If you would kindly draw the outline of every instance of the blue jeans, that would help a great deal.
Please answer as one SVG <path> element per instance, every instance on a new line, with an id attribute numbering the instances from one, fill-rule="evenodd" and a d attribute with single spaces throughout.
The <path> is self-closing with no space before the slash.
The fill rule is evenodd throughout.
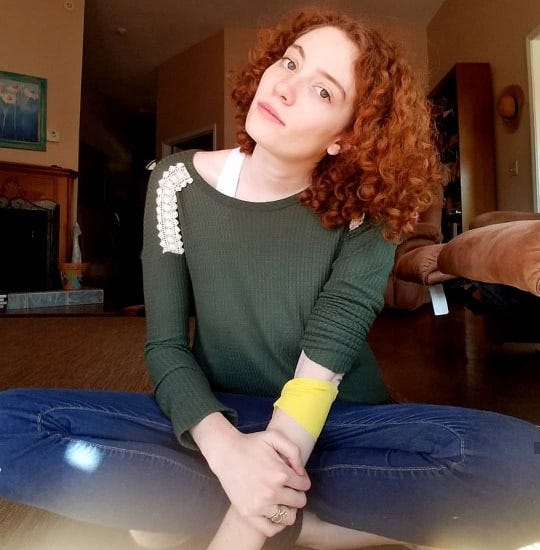
<path id="1" fill-rule="evenodd" d="M 444 406 L 405 404 L 364 406 L 336 401 L 307 466 L 313 486 L 308 495 L 308 508 L 324 521 L 401 540 L 447 548 L 490 550 L 508 550 L 540 540 L 540 429 L 528 422 L 495 413 Z M 118 527 L 171 532 L 188 530 L 195 534 L 211 534 L 218 526 L 228 506 L 227 496 L 199 453 L 179 447 L 170 423 L 149 394 L 68 390 L 11 390 L 0 393 L 0 494 L 9 499 L 22 502 L 82 520 Z M 239 429 L 244 432 L 263 431 L 272 413 L 272 398 L 218 394 L 219 399 L 239 412 Z"/>

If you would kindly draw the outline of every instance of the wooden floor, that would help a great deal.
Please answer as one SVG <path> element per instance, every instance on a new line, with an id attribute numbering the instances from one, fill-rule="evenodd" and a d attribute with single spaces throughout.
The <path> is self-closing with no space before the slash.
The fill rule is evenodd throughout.
<path id="1" fill-rule="evenodd" d="M 381 364 L 386 383 L 392 390 L 397 401 L 405 401 L 455 405 L 490 410 L 512 415 L 540 424 L 540 341 L 530 343 L 496 342 L 487 337 L 493 330 L 493 324 L 480 315 L 476 315 L 462 305 L 459 299 L 450 304 L 450 315 L 435 317 L 429 304 L 412 313 L 384 312 L 375 323 L 370 336 L 370 343 Z M 539 327 L 540 311 L 537 316 L 529 321 Z"/>
<path id="2" fill-rule="evenodd" d="M 369 340 L 380 361 L 384 377 L 396 400 L 401 401 L 447 404 L 487 409 L 517 416 L 540 424 L 540 344 L 494 344 L 487 339 L 484 319 L 473 314 L 457 300 L 451 306 L 450 315 L 435 318 L 428 304 L 415 313 L 384 312 L 373 327 Z M 25 386 L 68 387 L 146 391 L 150 388 L 142 356 L 145 328 L 144 317 L 41 317 L 0 317 L 0 389 Z M 0 499 L 0 550 L 88 550 L 98 548 L 117 550 L 134 550 L 135 546 L 125 532 L 91 526 Z"/>

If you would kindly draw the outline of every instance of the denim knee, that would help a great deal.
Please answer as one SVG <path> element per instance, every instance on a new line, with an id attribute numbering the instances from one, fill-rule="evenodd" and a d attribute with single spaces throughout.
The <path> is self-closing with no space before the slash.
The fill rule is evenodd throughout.
<path id="1" fill-rule="evenodd" d="M 35 399 L 32 399 L 32 393 L 37 390 L 17 389 L 0 390 L 0 434 L 8 434 L 17 431 L 27 425 L 28 417 L 28 410 L 36 408 Z"/>

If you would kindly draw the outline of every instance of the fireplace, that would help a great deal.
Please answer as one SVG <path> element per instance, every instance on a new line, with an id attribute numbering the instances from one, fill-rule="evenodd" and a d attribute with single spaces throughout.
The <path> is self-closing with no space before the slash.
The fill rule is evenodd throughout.
<path id="1" fill-rule="evenodd" d="M 4 162 L 0 161 L 0 195 L 8 200 L 13 200 L 19 198 L 32 202 L 47 200 L 55 203 L 59 206 L 58 221 L 58 262 L 70 261 L 71 247 L 71 232 L 77 216 L 75 180 L 78 176 L 76 171 L 55 166 L 50 167 L 18 163 Z"/>
<path id="2" fill-rule="evenodd" d="M 43 201 L 39 203 L 32 203 L 23 199 L 9 201 L 0 196 L 0 247 L 2 262 L 0 269 L 0 289 L 5 292 L 23 292 L 55 290 L 61 287 L 58 265 L 59 206 L 50 201 Z"/>

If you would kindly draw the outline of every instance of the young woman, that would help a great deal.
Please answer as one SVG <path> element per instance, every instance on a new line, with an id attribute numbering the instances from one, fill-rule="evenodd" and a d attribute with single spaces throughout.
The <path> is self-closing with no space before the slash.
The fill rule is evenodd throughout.
<path id="1" fill-rule="evenodd" d="M 232 95 L 238 109 L 239 149 L 213 152 L 183 152 L 163 159 L 152 174 L 147 200 L 143 257 L 148 334 L 145 351 L 155 395 L 73 391 L 5 391 L 0 400 L 0 494 L 81 519 L 132 529 L 133 538 L 145 547 L 197 547 L 196 541 L 213 549 L 289 548 L 294 544 L 312 548 L 356 548 L 398 541 L 441 548 L 512 549 L 539 539 L 540 456 L 534 454 L 534 442 L 540 439 L 537 427 L 521 420 L 487 412 L 449 407 L 391 403 L 365 338 L 383 303 L 383 293 L 393 261 L 395 241 L 411 229 L 419 213 L 430 204 L 432 187 L 441 183 L 440 169 L 430 138 L 430 122 L 425 102 L 402 58 L 372 30 L 346 16 L 330 12 L 303 12 L 263 35 Z M 189 316 L 196 318 L 194 341 L 190 341 Z"/>

